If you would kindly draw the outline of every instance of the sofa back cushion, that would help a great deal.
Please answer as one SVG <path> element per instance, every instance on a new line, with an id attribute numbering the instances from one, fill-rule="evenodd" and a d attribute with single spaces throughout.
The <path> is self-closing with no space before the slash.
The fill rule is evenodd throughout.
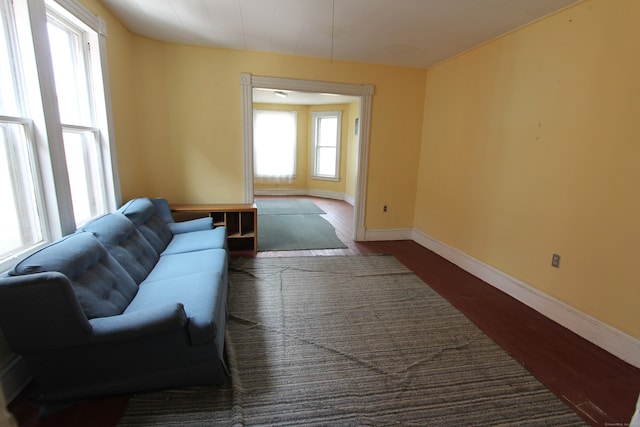
<path id="1" fill-rule="evenodd" d="M 127 217 L 119 213 L 109 213 L 95 219 L 83 226 L 81 230 L 93 233 L 98 239 L 134 280 L 139 285 L 148 275 L 158 261 L 159 257 L 155 250 Z"/>
<path id="2" fill-rule="evenodd" d="M 86 232 L 78 232 L 56 241 L 33 254 L 14 266 L 9 274 L 14 276 L 45 272 L 56 271 L 65 275 L 70 281 L 76 296 L 87 318 L 106 317 L 121 314 L 133 299 L 138 289 L 136 283 L 116 260 L 108 253 L 106 249 L 93 234 Z"/>
<path id="3" fill-rule="evenodd" d="M 172 215 L 170 206 L 168 202 L 165 198 L 159 197 L 157 198 L 151 198 L 150 200 L 156 209 L 157 213 L 161 216 L 166 223 L 174 223 L 174 219 Z"/>
<path id="4" fill-rule="evenodd" d="M 167 224 L 157 212 L 152 202 L 147 198 L 137 198 L 131 200 L 121 207 L 118 211 L 126 216 L 136 227 L 156 251 L 159 255 L 167 247 L 173 236 Z"/>

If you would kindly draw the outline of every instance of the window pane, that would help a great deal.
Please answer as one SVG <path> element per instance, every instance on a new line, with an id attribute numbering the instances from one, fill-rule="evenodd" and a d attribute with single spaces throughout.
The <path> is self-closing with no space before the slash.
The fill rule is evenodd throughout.
<path id="1" fill-rule="evenodd" d="M 291 177 L 295 175 L 295 161 L 297 134 L 297 116 L 295 112 L 281 111 L 256 111 L 254 123 L 254 171 L 256 177 Z"/>
<path id="2" fill-rule="evenodd" d="M 337 133 L 338 117 L 320 117 L 318 120 L 318 146 L 337 147 Z"/>
<path id="3" fill-rule="evenodd" d="M 8 0 L 0 0 L 0 57 L 4 59 L 0 63 L 0 114 L 11 116 L 22 116 L 19 101 L 19 95 L 18 91 L 20 86 L 16 82 L 17 78 L 16 65 L 18 63 L 16 40 L 12 9 Z"/>
<path id="4" fill-rule="evenodd" d="M 326 176 L 330 176 L 332 177 L 336 175 L 336 152 L 335 148 L 329 147 L 319 147 L 317 151 L 317 167 L 316 169 L 317 175 Z"/>
<path id="5" fill-rule="evenodd" d="M 79 226 L 94 217 L 106 212 L 106 206 L 104 194 L 104 179 L 101 172 L 101 164 L 98 146 L 98 132 L 64 129 L 63 133 L 66 158 L 76 225 Z"/>
<path id="6" fill-rule="evenodd" d="M 313 128 L 314 166 L 312 175 L 317 178 L 332 179 L 338 179 L 339 172 L 338 165 L 340 141 L 339 137 L 340 127 L 340 112 L 312 112 Z"/>
<path id="7" fill-rule="evenodd" d="M 36 203 L 36 194 L 34 186 L 34 169 L 30 154 L 27 124 L 0 122 L 0 198 L 3 204 L 0 214 L 0 232 L 2 236 L 0 240 L 0 259 L 19 253 L 38 243 L 43 240 L 41 222 Z"/>
<path id="8" fill-rule="evenodd" d="M 69 25 L 49 16 L 48 27 L 49 39 L 54 70 L 55 81 L 61 120 L 62 123 L 88 126 L 92 126 L 92 111 L 89 93 L 88 78 L 88 72 L 84 52 L 84 43 L 82 33 Z"/>

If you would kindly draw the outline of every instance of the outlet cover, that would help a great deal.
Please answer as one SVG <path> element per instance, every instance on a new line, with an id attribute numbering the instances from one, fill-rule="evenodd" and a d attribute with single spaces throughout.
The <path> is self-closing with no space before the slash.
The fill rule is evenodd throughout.
<path id="1" fill-rule="evenodd" d="M 560 258 L 561 258 L 559 254 L 553 254 L 551 263 L 552 267 L 559 268 L 560 264 Z"/>

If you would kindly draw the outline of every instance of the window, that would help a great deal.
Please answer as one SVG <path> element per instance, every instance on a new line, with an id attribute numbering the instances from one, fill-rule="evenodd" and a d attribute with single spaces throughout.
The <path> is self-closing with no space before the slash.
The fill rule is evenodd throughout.
<path id="1" fill-rule="evenodd" d="M 0 113 L 6 115 L 18 116 L 22 114 L 21 102 L 22 96 L 21 91 L 23 86 L 19 80 L 21 73 L 21 62 L 19 58 L 18 51 L 17 37 L 13 9 L 9 0 L 0 0 L 0 54 L 3 59 L 6 58 L 9 60 L 0 61 L 0 92 L 2 95 L 0 98 Z"/>
<path id="2" fill-rule="evenodd" d="M 312 128 L 313 160 L 312 177 L 321 179 L 338 180 L 339 176 L 340 131 L 341 129 L 341 112 L 314 112 L 312 115 Z"/>
<path id="3" fill-rule="evenodd" d="M 48 32 L 56 87 L 56 92 L 65 96 L 58 96 L 58 106 L 62 128 L 65 154 L 76 226 L 80 225 L 94 217 L 107 212 L 108 207 L 105 178 L 105 166 L 102 160 L 101 137 L 97 116 L 101 113 L 93 94 L 102 90 L 101 81 L 96 74 L 96 67 L 92 64 L 100 59 L 92 54 L 92 49 L 98 49 L 98 34 L 79 20 L 53 3 L 47 3 Z"/>
<path id="4" fill-rule="evenodd" d="M 12 5 L 9 0 L 0 0 L 0 57 L 8 59 L 0 62 L 0 198 L 3 204 L 0 214 L 0 269 L 16 257 L 43 242 L 45 234 L 39 190 L 39 178 L 35 152 L 35 143 L 32 120 L 26 116 L 22 62 L 20 57 L 17 33 Z"/>
<path id="5" fill-rule="evenodd" d="M 2 236 L 0 243 L 0 259 L 12 257 L 25 251 L 43 241 L 43 226 L 38 206 L 39 197 L 36 186 L 37 180 L 37 170 L 33 148 L 33 134 L 31 130 L 31 122 L 27 119 L 19 119 L 4 117 L 0 119 L 0 200 L 4 201 L 0 212 L 0 232 Z"/>
<path id="6" fill-rule="evenodd" d="M 0 272 L 53 239 L 75 231 L 77 226 L 90 218 L 115 208 L 119 200 L 118 183 L 112 137 L 106 76 L 104 22 L 74 0 L 0 0 L 0 84 L 0 199 L 3 203 L 0 213 Z"/>
<path id="7" fill-rule="evenodd" d="M 101 151 L 99 147 L 99 131 L 95 129 L 70 128 L 72 127 L 63 126 L 63 133 L 65 153 L 76 224 L 79 225 L 107 211 L 105 188 L 103 172 Z"/>
<path id="8" fill-rule="evenodd" d="M 254 176 L 258 179 L 283 179 L 290 180 L 295 176 L 296 170 L 297 118 L 297 112 L 293 111 L 254 110 Z"/>

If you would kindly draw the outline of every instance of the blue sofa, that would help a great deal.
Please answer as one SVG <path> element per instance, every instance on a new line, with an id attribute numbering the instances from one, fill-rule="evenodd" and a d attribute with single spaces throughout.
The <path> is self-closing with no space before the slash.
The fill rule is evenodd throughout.
<path id="1" fill-rule="evenodd" d="M 174 223 L 166 199 L 135 198 L 115 212 L 99 217 L 72 234 L 52 243 L 20 262 L 0 278 L 0 325 L 11 349 L 24 358 L 34 378 L 37 389 L 36 402 L 45 414 L 79 400 L 99 396 L 197 384 L 222 384 L 227 374 L 223 353 L 227 314 L 228 268 L 225 227 L 213 228 L 211 218 Z"/>

